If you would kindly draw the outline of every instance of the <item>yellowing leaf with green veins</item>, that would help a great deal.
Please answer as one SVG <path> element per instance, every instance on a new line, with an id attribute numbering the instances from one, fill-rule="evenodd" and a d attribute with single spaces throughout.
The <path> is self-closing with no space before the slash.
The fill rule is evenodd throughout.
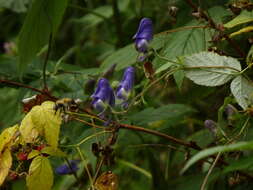
<path id="1" fill-rule="evenodd" d="M 39 126 L 34 125 L 33 121 L 32 120 L 32 109 L 24 118 L 21 123 L 20 127 L 20 131 L 21 135 L 26 143 L 31 143 L 35 142 L 35 141 L 37 138 L 39 134 L 39 131 L 42 131 L 38 129 Z"/>
<path id="2" fill-rule="evenodd" d="M 52 155 L 50 156 L 54 156 L 65 157 L 66 155 L 64 152 L 57 148 L 50 147 L 46 147 L 42 149 L 41 152 L 47 154 Z"/>
<path id="3" fill-rule="evenodd" d="M 41 152 L 37 150 L 33 150 L 29 153 L 28 158 L 29 159 L 31 159 L 39 155 Z"/>
<path id="4" fill-rule="evenodd" d="M 33 107 L 32 109 L 26 116 L 23 120 L 21 124 L 20 131 L 22 135 L 26 142 L 34 142 L 39 135 L 44 136 L 48 144 L 56 148 L 58 144 L 58 140 L 61 121 L 60 113 L 56 114 L 55 115 L 55 111 L 53 108 L 55 104 L 54 102 L 47 101 L 42 104 L 43 105 Z"/>
<path id="5" fill-rule="evenodd" d="M 11 153 L 9 149 L 5 149 L 5 150 L 1 156 L 0 157 L 0 186 L 2 185 L 9 172 L 9 168 L 10 169 L 12 164 L 12 160 Z"/>
<path id="6" fill-rule="evenodd" d="M 231 38 L 237 35 L 239 35 L 243 33 L 247 33 L 252 31 L 253 30 L 253 26 L 249 26 L 244 28 L 243 28 L 237 31 L 230 34 L 229 37 Z"/>
<path id="7" fill-rule="evenodd" d="M 223 27 L 230 28 L 235 27 L 235 26 L 249 22 L 252 22 L 253 20 L 253 12 L 251 11 L 247 11 L 245 10 L 241 12 L 240 15 L 239 15 L 227 23 L 223 25 L 225 26 Z"/>
<path id="8" fill-rule="evenodd" d="M 17 131 L 18 127 L 18 125 L 15 125 L 15 126 L 8 128 L 7 128 L 1 133 L 0 138 L 0 156 L 1 154 L 1 153 L 4 148 L 12 139 L 14 135 Z"/>
<path id="9" fill-rule="evenodd" d="M 40 106 L 39 106 L 33 110 L 32 108 L 32 120 L 34 124 L 34 125 L 39 126 L 39 127 L 44 129 L 44 135 L 46 140 L 48 144 L 55 148 L 58 146 L 58 142 L 59 134 L 60 130 L 61 120 L 60 114 L 55 114 L 55 110 L 53 109 L 55 104 L 54 102 L 46 101 Z"/>
<path id="10" fill-rule="evenodd" d="M 28 186 L 28 190 L 50 190 L 53 184 L 53 172 L 49 161 L 48 158 L 41 156 L 36 156 L 38 157 L 34 158 L 29 168 L 29 173 L 26 178 L 27 186 Z"/>

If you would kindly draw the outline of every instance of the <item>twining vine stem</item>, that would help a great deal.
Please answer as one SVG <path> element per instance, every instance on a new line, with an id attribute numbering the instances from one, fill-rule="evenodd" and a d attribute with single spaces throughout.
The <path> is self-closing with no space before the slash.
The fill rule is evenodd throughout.
<path id="1" fill-rule="evenodd" d="M 46 74 L 46 69 L 50 53 L 52 44 L 52 40 L 53 36 L 52 32 L 51 32 L 49 37 L 48 48 L 44 62 L 43 67 L 43 79 L 44 89 L 47 89 Z"/>
<path id="2" fill-rule="evenodd" d="M 199 13 L 201 18 L 205 19 L 209 24 L 210 26 L 211 27 L 216 30 L 222 33 L 223 37 L 230 43 L 233 48 L 237 51 L 240 56 L 244 58 L 246 56 L 244 52 L 243 52 L 238 44 L 230 38 L 229 37 L 228 35 L 223 33 L 223 31 L 222 27 L 220 27 L 215 23 L 213 19 L 208 16 L 201 8 L 195 5 L 192 1 L 193 0 L 185 0 L 192 8 L 194 11 Z"/>

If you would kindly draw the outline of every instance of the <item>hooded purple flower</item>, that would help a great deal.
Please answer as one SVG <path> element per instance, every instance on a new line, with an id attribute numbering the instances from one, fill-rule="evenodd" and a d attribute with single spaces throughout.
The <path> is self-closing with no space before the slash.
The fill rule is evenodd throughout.
<path id="1" fill-rule="evenodd" d="M 80 162 L 77 160 L 71 160 L 70 163 L 70 168 L 69 165 L 65 164 L 59 166 L 55 169 L 55 173 L 61 175 L 73 174 L 74 173 L 79 169 L 77 165 Z"/>
<path id="2" fill-rule="evenodd" d="M 131 67 L 131 66 L 127 68 L 126 69 L 124 73 L 123 78 L 119 85 L 118 89 L 117 87 L 116 96 L 117 98 L 122 100 L 125 101 L 129 98 L 130 94 L 134 84 L 134 75 L 135 71 L 134 67 Z"/>
<path id="3" fill-rule="evenodd" d="M 92 95 L 91 98 L 93 98 L 92 105 L 95 109 L 101 112 L 102 112 L 106 109 L 108 105 L 113 106 L 114 106 L 115 102 L 115 98 L 114 93 L 107 79 L 103 78 L 101 78 L 98 83 L 97 87 L 95 91 Z"/>
<path id="4" fill-rule="evenodd" d="M 144 55 L 139 57 L 140 62 L 141 61 L 144 61 L 147 55 L 148 49 L 148 45 L 151 40 L 152 40 L 153 36 L 153 27 L 151 19 L 147 18 L 143 18 L 140 22 L 139 27 L 137 32 L 133 37 L 134 40 L 135 38 L 135 47 L 137 51 L 144 54 Z"/>

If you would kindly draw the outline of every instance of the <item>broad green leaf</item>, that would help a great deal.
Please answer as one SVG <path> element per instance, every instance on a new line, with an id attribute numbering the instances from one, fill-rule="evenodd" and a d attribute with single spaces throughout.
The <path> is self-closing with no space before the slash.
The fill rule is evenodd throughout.
<path id="1" fill-rule="evenodd" d="M 46 147 L 42 149 L 41 152 L 44 153 L 48 154 L 52 156 L 65 157 L 66 157 L 66 154 L 59 149 L 57 148 L 50 147 Z"/>
<path id="2" fill-rule="evenodd" d="M 231 11 L 227 9 L 223 6 L 214 6 L 207 10 L 208 12 L 209 17 L 213 19 L 215 23 L 222 23 L 224 19 L 224 17 L 232 16 L 231 15 Z"/>
<path id="3" fill-rule="evenodd" d="M 253 165 L 253 160 L 251 156 L 247 156 L 249 157 L 243 157 L 238 160 L 233 160 L 235 161 L 230 162 L 228 166 L 224 168 L 223 173 L 227 173 L 232 171 L 246 169 L 252 169 Z"/>
<path id="4" fill-rule="evenodd" d="M 129 119 L 135 123 L 142 124 L 144 124 L 156 121 L 168 119 L 172 118 L 176 118 L 194 112 L 194 110 L 190 107 L 186 105 L 180 104 L 168 104 L 170 105 L 163 106 L 159 108 L 155 109 L 156 108 L 147 108 L 140 112 L 130 116 Z"/>
<path id="5" fill-rule="evenodd" d="M 244 10 L 239 14 L 241 15 L 239 15 L 227 23 L 223 25 L 225 26 L 223 27 L 230 28 L 231 28 L 238 25 L 249 22 L 253 21 L 253 13 L 252 11 L 248 11 Z"/>
<path id="6" fill-rule="evenodd" d="M 12 158 L 11 153 L 9 149 L 5 149 L 5 151 L 0 156 L 0 186 L 2 185 L 9 172 L 10 167 L 11 169 L 12 162 Z"/>
<path id="7" fill-rule="evenodd" d="M 116 72 L 117 71 L 121 70 L 135 63 L 138 55 L 138 53 L 135 49 L 134 44 L 130 44 L 116 51 L 107 57 L 103 62 L 101 66 L 101 68 L 104 72 L 114 64 L 117 64 L 116 68 Z M 167 38 L 167 34 L 156 34 L 150 45 L 153 48 L 157 50 L 158 49 L 162 47 L 165 43 Z"/>
<path id="8" fill-rule="evenodd" d="M 184 63 L 185 67 L 185 71 L 186 77 L 187 77 L 197 84 L 207 86 L 217 86 L 225 84 L 227 82 L 233 78 L 235 74 L 241 71 L 241 66 L 239 62 L 235 59 L 231 57 L 221 56 L 217 54 L 210 52 L 202 52 L 200 53 L 185 57 L 185 61 Z"/>
<path id="9" fill-rule="evenodd" d="M 174 74 L 173 72 L 173 76 L 178 88 L 181 89 L 181 85 L 182 86 L 185 74 L 184 73 L 182 70 L 180 70 L 176 71 Z"/>
<path id="10" fill-rule="evenodd" d="M 166 46 L 163 52 L 162 51 L 162 55 L 172 60 L 180 56 L 187 55 L 204 51 L 207 49 L 207 41 L 211 40 L 210 33 L 207 29 L 199 28 L 191 28 L 193 29 L 189 29 L 173 33 Z M 199 26 L 199 23 L 196 21 L 192 21 L 186 25 L 186 27 L 195 26 Z"/>
<path id="11" fill-rule="evenodd" d="M 169 62 L 168 62 L 164 64 L 155 71 L 155 74 L 157 74 L 168 69 L 169 68 L 173 65 L 175 65 L 173 63 Z"/>
<path id="12" fill-rule="evenodd" d="M 231 38 L 237 35 L 239 35 L 243 33 L 247 33 L 252 31 L 253 30 L 253 26 L 249 26 L 244 28 L 243 28 L 237 31 L 230 34 L 229 37 Z"/>
<path id="13" fill-rule="evenodd" d="M 253 87 L 252 82 L 248 81 L 247 79 L 240 75 L 241 76 L 237 76 L 231 83 L 231 87 L 230 85 L 231 91 L 239 105 L 244 109 L 246 109 L 251 103 L 252 105 L 253 97 Z"/>
<path id="14" fill-rule="evenodd" d="M 31 111 L 32 117 L 31 117 L 33 124 L 40 128 L 43 128 L 44 132 L 45 138 L 48 144 L 55 148 L 58 146 L 59 132 L 60 132 L 61 118 L 59 113 L 55 113 L 55 111 L 53 108 L 55 104 L 54 102 L 46 101 L 40 106 L 35 106 Z"/>
<path id="15" fill-rule="evenodd" d="M 253 149 L 253 141 L 248 141 L 250 142 L 240 142 L 233 144 L 228 145 L 218 146 L 211 148 L 206 149 L 199 152 L 190 159 L 186 164 L 182 170 L 181 173 L 183 173 L 191 166 L 198 161 L 204 158 L 209 156 L 220 152 L 222 153 L 232 151 L 236 151 L 249 150 Z"/>
<path id="16" fill-rule="evenodd" d="M 8 128 L 5 129 L 0 135 L 0 156 L 3 149 L 4 149 L 6 145 L 8 145 L 11 141 L 14 135 L 17 131 L 18 129 L 18 125 L 15 125 L 15 126 Z"/>
<path id="17" fill-rule="evenodd" d="M 50 190 L 53 184 L 53 172 L 49 161 L 47 157 L 39 156 L 37 156 L 37 157 L 33 159 L 31 164 L 29 168 L 29 173 L 26 179 L 28 188 L 30 190 Z"/>
<path id="18" fill-rule="evenodd" d="M 48 42 L 51 31 L 54 37 L 56 32 L 66 8 L 68 0 L 60 0 L 62 1 L 54 0 L 34 0 L 31 7 L 28 12 L 26 18 L 19 35 L 19 41 L 18 45 L 19 53 L 19 62 L 20 60 L 19 67 L 22 72 L 26 65 L 30 63 L 43 46 L 45 46 Z"/>

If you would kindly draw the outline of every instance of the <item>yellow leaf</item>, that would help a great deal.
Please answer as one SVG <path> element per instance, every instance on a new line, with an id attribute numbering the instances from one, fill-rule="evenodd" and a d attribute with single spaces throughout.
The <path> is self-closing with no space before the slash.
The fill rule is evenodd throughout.
<path id="1" fill-rule="evenodd" d="M 55 148 L 58 146 L 59 132 L 60 132 L 61 118 L 59 112 L 57 115 L 55 112 L 54 107 L 55 103 L 50 101 L 46 101 L 37 109 L 33 112 L 32 119 L 35 125 L 37 125 L 43 128 L 44 128 L 45 138 L 48 144 Z"/>
<path id="2" fill-rule="evenodd" d="M 32 122 L 32 112 L 29 112 L 24 118 L 21 123 L 20 127 L 20 131 L 21 135 L 24 139 L 25 142 L 27 143 L 31 143 L 35 142 L 36 138 L 38 137 L 39 133 L 38 127 Z"/>
<path id="3" fill-rule="evenodd" d="M 20 131 L 26 142 L 34 142 L 39 135 L 44 136 L 48 144 L 55 148 L 58 146 L 58 141 L 60 128 L 61 120 L 60 114 L 55 114 L 55 110 L 53 109 L 55 104 L 56 103 L 49 101 L 45 101 L 42 105 L 33 107 L 32 109 L 26 116 L 21 123 Z"/>
<path id="4" fill-rule="evenodd" d="M 28 190 L 50 190 L 53 184 L 53 172 L 49 161 L 48 158 L 41 156 L 36 156 L 38 157 L 34 158 L 29 168 L 29 173 L 26 179 Z"/>
<path id="5" fill-rule="evenodd" d="M 237 35 L 239 35 L 243 33 L 251 32 L 253 30 L 253 26 L 250 26 L 243 28 L 237 31 L 230 34 L 229 37 L 231 38 Z"/>
<path id="6" fill-rule="evenodd" d="M 39 155 L 40 153 L 41 152 L 37 150 L 33 150 L 29 153 L 28 158 L 29 159 L 31 159 Z"/>
<path id="7" fill-rule="evenodd" d="M 117 175 L 114 174 L 110 171 L 106 172 L 105 172 L 100 175 L 97 179 L 95 183 L 95 188 L 99 190 L 117 190 L 118 188 L 118 179 Z"/>
<path id="8" fill-rule="evenodd" d="M 9 172 L 9 170 L 11 167 L 12 163 L 12 159 L 11 154 L 9 149 L 5 149 L 5 150 L 1 156 L 0 157 L 0 186 L 2 185 Z"/>
<path id="9" fill-rule="evenodd" d="M 46 147 L 42 149 L 41 152 L 47 154 L 51 155 L 51 156 L 66 157 L 67 156 L 64 152 L 57 148 L 50 147 Z"/>
<path id="10" fill-rule="evenodd" d="M 12 139 L 14 135 L 17 131 L 18 127 L 18 125 L 15 125 L 15 126 L 8 128 L 7 128 L 1 133 L 0 138 L 0 156 L 1 154 L 1 153 L 4 148 Z"/>

